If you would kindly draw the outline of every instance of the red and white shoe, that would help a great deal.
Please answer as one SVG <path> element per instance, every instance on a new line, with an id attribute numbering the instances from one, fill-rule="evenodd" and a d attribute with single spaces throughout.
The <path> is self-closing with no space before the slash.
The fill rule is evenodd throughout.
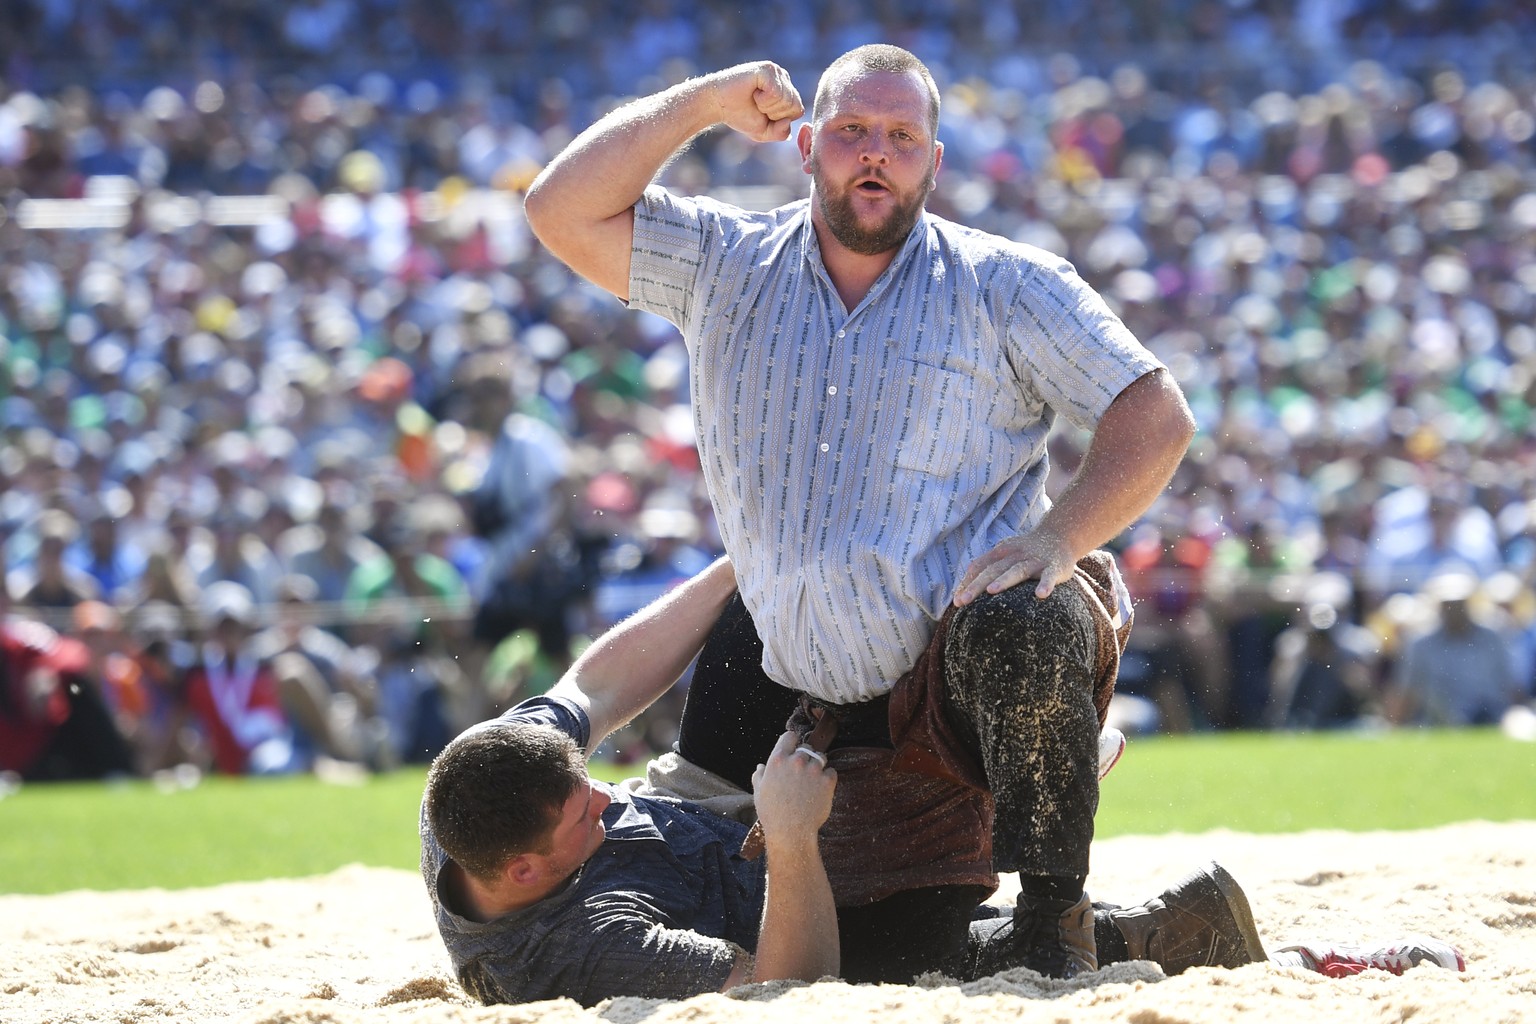
<path id="1" fill-rule="evenodd" d="M 1466 971 L 1465 959 L 1460 951 L 1444 942 L 1429 937 L 1414 937 L 1399 943 L 1374 949 L 1321 943 L 1286 946 L 1272 952 L 1270 960 L 1278 965 L 1300 967 L 1335 978 L 1349 977 L 1370 969 L 1382 970 L 1397 975 L 1422 963 L 1429 963 L 1447 970 Z"/>

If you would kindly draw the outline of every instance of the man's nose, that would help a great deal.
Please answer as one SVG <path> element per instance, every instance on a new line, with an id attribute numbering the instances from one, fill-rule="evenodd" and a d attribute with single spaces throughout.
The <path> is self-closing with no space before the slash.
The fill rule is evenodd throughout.
<path id="1" fill-rule="evenodd" d="M 885 164 L 889 162 L 889 143 L 882 134 L 874 133 L 867 137 L 861 155 L 863 162 L 874 164 Z"/>

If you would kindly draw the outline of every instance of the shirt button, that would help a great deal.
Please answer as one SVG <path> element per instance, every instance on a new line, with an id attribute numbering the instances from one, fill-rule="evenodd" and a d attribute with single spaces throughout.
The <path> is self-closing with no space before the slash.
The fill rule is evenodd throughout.
<path id="1" fill-rule="evenodd" d="M 828 387 L 828 395 L 836 395 L 838 390 L 836 386 L 834 385 Z"/>
<path id="2" fill-rule="evenodd" d="M 840 330 L 836 333 L 838 338 L 844 338 L 846 334 L 846 330 Z"/>
<path id="3" fill-rule="evenodd" d="M 828 452 L 830 447 L 828 443 L 823 442 L 820 446 L 820 449 L 823 453 Z"/>

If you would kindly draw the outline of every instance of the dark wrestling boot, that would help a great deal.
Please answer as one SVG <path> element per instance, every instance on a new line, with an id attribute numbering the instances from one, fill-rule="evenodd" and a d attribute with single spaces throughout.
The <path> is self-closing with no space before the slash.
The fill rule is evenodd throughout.
<path id="1" fill-rule="evenodd" d="M 978 953 L 977 976 L 994 974 L 1014 967 L 1026 967 L 1044 976 L 1066 980 L 1098 969 L 1092 905 L 1086 893 L 1077 901 L 1034 899 L 1021 895 L 1009 923 L 996 930 Z"/>
<path id="2" fill-rule="evenodd" d="M 1161 895 L 1140 906 L 1115 910 L 1110 917 L 1125 940 L 1130 958 L 1156 961 L 1168 976 L 1175 975 L 1193 967 L 1214 966 L 1233 968 L 1267 959 L 1246 896 L 1234 878 L 1218 864 L 1212 862 L 1186 877 Z"/>

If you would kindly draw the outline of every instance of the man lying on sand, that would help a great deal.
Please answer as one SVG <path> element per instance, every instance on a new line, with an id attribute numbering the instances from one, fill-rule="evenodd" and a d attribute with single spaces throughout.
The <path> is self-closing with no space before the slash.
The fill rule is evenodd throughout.
<path id="1" fill-rule="evenodd" d="M 785 734 L 753 779 L 756 814 L 764 835 L 767 857 L 749 860 L 739 856 L 748 826 L 695 802 L 638 795 L 589 779 L 583 757 L 671 686 L 692 659 L 735 587 L 731 565 L 724 559 L 593 643 L 552 690 L 464 732 L 439 755 L 429 772 L 420 820 L 423 872 L 439 929 L 462 985 L 485 1004 L 567 997 L 587 1006 L 617 995 L 680 999 L 753 981 L 818 978 L 839 973 L 837 866 L 822 864 L 816 834 L 830 812 L 837 775 L 822 755 Z M 1171 975 L 1196 966 L 1236 967 L 1266 958 L 1245 895 L 1225 869 L 1211 863 L 1139 907 L 1096 904 L 1094 928 L 1101 966 L 1127 959 L 1150 959 Z M 1463 970 L 1460 953 L 1435 940 L 1417 940 L 1373 952 L 1320 945 L 1287 948 L 1275 961 L 1337 975 L 1373 967 L 1397 972 L 1423 961 Z M 991 939 L 1008 922 L 981 907 L 966 947 L 922 968 L 966 981 L 997 962 Z"/>

